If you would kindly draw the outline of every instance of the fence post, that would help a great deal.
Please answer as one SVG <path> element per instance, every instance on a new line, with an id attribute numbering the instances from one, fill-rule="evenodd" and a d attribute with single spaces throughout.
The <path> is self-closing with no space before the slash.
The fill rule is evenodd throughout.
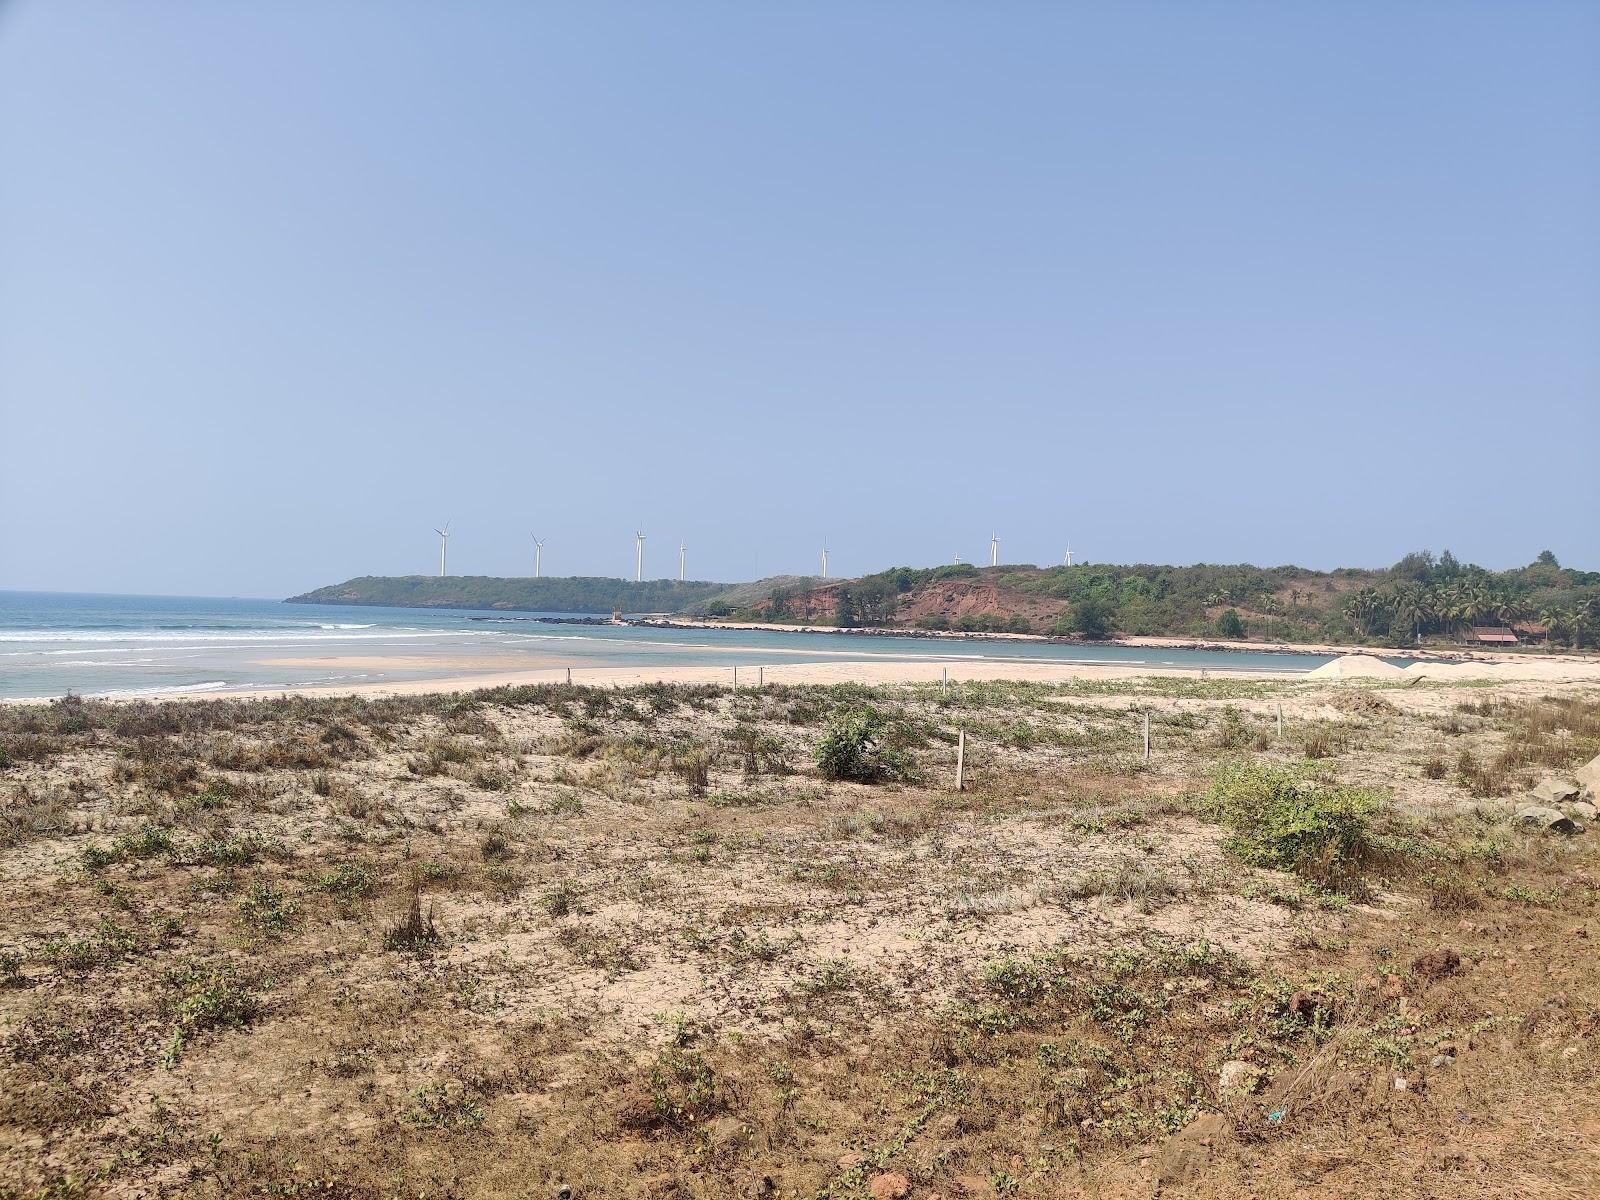
<path id="1" fill-rule="evenodd" d="M 1283 736 L 1283 709 L 1280 701 L 1277 705 L 1277 737 L 1281 740 Z"/>
<path id="2" fill-rule="evenodd" d="M 958 749 L 956 773 L 956 787 L 958 792 L 964 790 L 964 770 L 965 748 L 966 741 L 964 728 L 958 731 Z"/>
<path id="3" fill-rule="evenodd" d="M 570 666 L 566 668 L 566 681 L 568 686 L 570 686 L 572 682 L 572 671 Z"/>
<path id="4" fill-rule="evenodd" d="M 942 675 L 941 680 L 941 692 L 947 692 L 948 682 L 948 668 L 945 666 L 941 668 Z"/>
<path id="5" fill-rule="evenodd" d="M 736 693 L 738 689 L 738 668 L 735 664 L 733 668 L 733 689 Z"/>
<path id="6" fill-rule="evenodd" d="M 1143 713 L 1143 759 L 1147 765 L 1150 761 L 1151 754 L 1150 739 L 1150 716 L 1148 710 Z"/>
<path id="7" fill-rule="evenodd" d="M 758 667 L 758 691 L 764 686 L 764 665 Z"/>

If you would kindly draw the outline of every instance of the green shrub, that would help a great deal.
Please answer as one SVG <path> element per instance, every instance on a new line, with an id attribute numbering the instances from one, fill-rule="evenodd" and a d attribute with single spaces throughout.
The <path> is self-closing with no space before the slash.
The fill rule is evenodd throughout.
<path id="1" fill-rule="evenodd" d="M 862 706 L 845 710 L 832 718 L 816 750 L 815 758 L 823 778 L 868 783 L 897 778 L 904 772 L 905 764 L 900 756 L 884 744 L 883 736 L 887 725 L 886 717 L 874 707 Z"/>
<path id="2" fill-rule="evenodd" d="M 248 924 L 264 932 L 273 933 L 286 931 L 295 923 L 299 909 L 298 903 L 290 898 L 284 890 L 263 882 L 253 883 L 238 903 L 242 919 Z"/>
<path id="3" fill-rule="evenodd" d="M 317 889 L 343 900 L 350 900 L 372 894 L 375 883 L 374 875 L 370 867 L 364 864 L 351 862 L 342 864 L 321 876 L 317 884 Z"/>
<path id="4" fill-rule="evenodd" d="M 1364 892 L 1364 873 L 1375 865 L 1380 853 L 1370 825 L 1380 801 L 1375 791 L 1333 785 L 1283 766 L 1263 763 L 1225 764 L 1204 800 L 1212 815 L 1233 832 L 1228 848 L 1251 865 L 1291 871 L 1340 893 Z"/>

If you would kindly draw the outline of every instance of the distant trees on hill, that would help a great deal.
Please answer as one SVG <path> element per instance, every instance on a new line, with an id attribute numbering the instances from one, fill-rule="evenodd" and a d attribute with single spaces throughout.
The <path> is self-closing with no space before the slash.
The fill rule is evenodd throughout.
<path id="1" fill-rule="evenodd" d="M 1594 644 L 1600 632 L 1600 573 L 1565 569 L 1549 550 L 1524 567 L 1498 573 L 1458 561 L 1450 552 L 1417 551 L 1386 569 L 1319 572 L 1293 566 L 1103 564 L 1050 567 L 949 565 L 922 569 L 899 567 L 844 582 L 795 577 L 731 586 L 713 583 L 592 578 L 510 579 L 464 576 L 363 577 L 293 598 L 302 602 L 591 613 L 666 612 L 863 627 L 913 623 L 929 630 L 1020 632 L 1038 628 L 1095 639 L 1113 634 L 1257 637 L 1288 641 L 1360 641 L 1393 646 L 1413 644 L 1420 638 L 1462 639 L 1473 626 L 1539 626 L 1554 640 L 1576 647 Z M 954 612 L 981 605 L 981 612 Z"/>
<path id="2" fill-rule="evenodd" d="M 290 598 L 291 603 L 307 603 L 609 614 L 618 610 L 629 613 L 680 612 L 725 590 L 728 585 L 708 582 L 665 580 L 635 582 L 611 578 L 584 577 L 510 578 L 463 576 L 409 576 L 401 577 L 362 577 Z"/>
<path id="3" fill-rule="evenodd" d="M 1258 636 L 1277 641 L 1365 641 L 1383 645 L 1414 644 L 1418 636 L 1460 639 L 1474 626 L 1538 623 L 1567 645 L 1591 645 L 1600 629 L 1600 573 L 1566 570 L 1548 550 L 1527 566 L 1499 573 L 1459 561 L 1449 552 L 1417 551 L 1386 569 L 1340 569 L 1326 573 L 1293 566 L 1264 568 L 1246 564 L 1200 564 L 1179 567 L 1143 564 L 978 568 L 966 563 L 925 569 L 901 567 L 837 584 L 812 579 L 775 589 L 766 600 L 746 593 L 734 615 L 749 619 L 821 621 L 845 627 L 912 623 L 928 630 L 1014 631 L 1039 625 L 1053 634 L 1103 638 L 1113 633 L 1232 638 Z M 927 614 L 930 587 L 952 581 L 981 583 L 994 590 L 982 601 L 989 612 Z M 933 594 L 936 600 L 960 598 L 960 588 Z M 909 607 L 922 610 L 913 622 L 902 616 Z"/>
<path id="4" fill-rule="evenodd" d="M 1587 643 L 1600 625 L 1600 573 L 1564 570 L 1552 552 L 1545 550 L 1527 567 L 1496 573 L 1475 565 L 1462 565 L 1447 551 L 1436 560 L 1428 551 L 1409 554 L 1388 571 L 1388 578 L 1348 594 L 1342 605 L 1342 615 L 1356 636 L 1399 643 L 1414 642 L 1432 635 L 1459 640 L 1470 627 L 1513 627 L 1531 622 L 1543 626 L 1547 635 L 1576 648 Z"/>

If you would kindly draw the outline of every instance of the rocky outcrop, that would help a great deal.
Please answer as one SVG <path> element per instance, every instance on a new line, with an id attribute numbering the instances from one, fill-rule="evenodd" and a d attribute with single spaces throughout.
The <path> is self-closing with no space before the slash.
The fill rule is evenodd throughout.
<path id="1" fill-rule="evenodd" d="M 1513 817 L 1514 823 L 1520 826 L 1552 832 L 1571 834 L 1582 833 L 1583 827 L 1560 810 L 1546 806 L 1529 804 L 1518 808 Z"/>

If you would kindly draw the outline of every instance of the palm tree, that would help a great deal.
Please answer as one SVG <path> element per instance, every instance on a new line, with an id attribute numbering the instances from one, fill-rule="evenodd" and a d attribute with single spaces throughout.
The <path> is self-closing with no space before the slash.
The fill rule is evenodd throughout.
<path id="1" fill-rule="evenodd" d="M 1545 645 L 1547 650 L 1549 649 L 1557 630 L 1561 626 L 1564 615 L 1562 610 L 1553 606 L 1548 606 L 1540 610 L 1537 617 L 1538 621 L 1545 626 Z"/>
<path id="2" fill-rule="evenodd" d="M 1345 613 L 1362 637 L 1370 636 L 1373 623 L 1384 609 L 1383 599 L 1377 589 L 1369 586 L 1352 593 L 1345 602 Z"/>
<path id="3" fill-rule="evenodd" d="M 1524 619 L 1525 610 L 1519 599 L 1509 591 L 1501 591 L 1492 598 L 1491 605 L 1491 615 L 1508 627 L 1514 627 L 1517 621 Z"/>
<path id="4" fill-rule="evenodd" d="M 1410 628 L 1416 641 L 1420 643 L 1422 624 L 1432 616 L 1432 606 L 1424 588 L 1420 584 L 1408 583 L 1395 587 L 1393 606 L 1393 619 L 1402 629 Z"/>
<path id="5" fill-rule="evenodd" d="M 1571 644 L 1574 649 L 1579 648 L 1591 624 L 1590 604 L 1586 603 L 1575 606 L 1567 611 L 1567 617 L 1566 626 Z"/>

